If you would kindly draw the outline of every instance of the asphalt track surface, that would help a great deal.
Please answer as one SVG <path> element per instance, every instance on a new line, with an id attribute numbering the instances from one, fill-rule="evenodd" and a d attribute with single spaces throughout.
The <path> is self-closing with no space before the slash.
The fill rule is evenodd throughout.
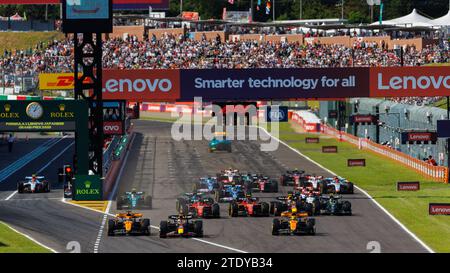
<path id="1" fill-rule="evenodd" d="M 152 229 L 151 237 L 108 237 L 104 229 L 100 239 L 97 252 L 235 252 L 239 251 L 252 252 L 369 252 L 366 247 L 369 241 L 379 241 L 382 252 L 425 252 L 425 249 L 395 223 L 364 195 L 356 191 L 356 194 L 347 197 L 352 203 L 354 215 L 349 217 L 325 216 L 316 217 L 317 236 L 272 236 L 270 231 L 272 218 L 229 218 L 227 214 L 227 204 L 221 204 L 221 219 L 204 219 L 204 237 L 200 240 L 181 238 L 159 239 L 158 230 Z M 276 177 L 288 169 L 299 168 L 318 175 L 330 175 L 324 170 L 282 145 L 274 152 L 260 152 L 260 143 L 255 141 L 233 141 L 233 153 L 209 153 L 207 149 L 207 141 L 176 141 L 171 138 L 171 123 L 144 121 L 135 121 L 135 137 L 129 151 L 128 160 L 119 179 L 118 194 L 133 188 L 150 193 L 153 197 L 153 209 L 142 211 L 146 217 L 150 218 L 152 226 L 159 226 L 159 222 L 166 219 L 168 215 L 175 214 L 175 198 L 182 193 L 191 191 L 193 182 L 202 176 L 215 174 L 222 169 L 231 167 L 244 171 L 257 172 Z M 57 183 L 52 183 L 52 191 L 47 194 L 16 194 L 8 200 L 4 199 L 13 193 L 16 187 L 16 183 L 31 171 L 35 172 L 48 164 L 50 160 L 55 159 L 41 174 L 51 181 L 56 181 L 56 171 L 63 163 L 70 163 L 74 147 L 69 147 L 74 138 L 69 137 L 61 140 L 46 152 L 0 183 L 0 219 L 59 252 L 67 252 L 66 245 L 73 240 L 80 243 L 82 252 L 93 252 L 103 217 L 100 213 L 61 203 L 62 190 Z M 262 199 L 268 201 L 275 196 L 286 194 L 289 188 L 280 187 L 279 194 L 255 194 Z M 115 213 L 116 204 L 113 200 L 110 213 Z M 57 157 L 67 147 L 67 151 Z M 37 140 L 35 145 L 43 144 Z"/>
<path id="2" fill-rule="evenodd" d="M 108 237 L 104 232 L 98 252 L 232 252 L 236 250 L 248 252 L 369 252 L 366 245 L 372 241 L 380 242 L 381 252 L 425 252 L 426 250 L 394 222 L 362 193 L 358 192 L 351 196 L 346 196 L 352 203 L 354 215 L 349 217 L 329 216 L 316 217 L 317 236 L 271 236 L 272 217 L 264 218 L 243 217 L 230 219 L 227 212 L 228 204 L 221 204 L 221 219 L 205 219 L 203 224 L 204 228 L 204 242 L 190 239 L 178 238 L 159 239 L 157 229 L 152 229 L 152 237 Z M 120 180 L 118 194 L 135 188 L 139 191 L 144 191 L 153 196 L 153 209 L 142 211 L 150 220 L 153 226 L 159 226 L 159 222 L 166 219 L 168 215 L 176 213 L 175 206 L 176 197 L 183 193 L 192 191 L 192 185 L 200 176 L 213 175 L 223 169 L 230 168 L 266 174 L 272 177 L 278 177 L 288 169 L 299 168 L 313 174 L 332 176 L 324 170 L 281 144 L 275 152 L 262 152 L 258 141 L 233 141 L 233 153 L 219 152 L 209 154 L 206 140 L 198 141 L 174 141 L 171 137 L 171 123 L 144 121 L 136 121 L 135 126 L 136 135 Z M 254 194 L 267 202 L 276 196 L 286 194 L 290 187 L 280 187 L 280 193 L 260 193 Z M 113 201 L 111 213 L 115 213 L 116 205 Z M 210 245 L 206 242 L 211 242 L 221 246 Z"/>

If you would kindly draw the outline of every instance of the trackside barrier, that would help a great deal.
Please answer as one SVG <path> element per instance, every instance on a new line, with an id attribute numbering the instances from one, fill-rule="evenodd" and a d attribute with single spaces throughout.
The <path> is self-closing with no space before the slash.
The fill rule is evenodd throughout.
<path id="1" fill-rule="evenodd" d="M 122 137 L 117 144 L 115 148 L 122 147 L 120 152 L 117 154 L 120 156 L 115 157 L 112 161 L 104 179 L 103 190 L 103 195 L 105 199 L 108 197 L 114 187 L 115 182 L 116 184 L 116 179 L 119 173 L 121 167 L 124 163 L 124 158 L 126 153 L 122 150 L 128 150 L 132 139 L 134 134 L 131 127 L 127 134 Z M 113 158 L 116 154 L 114 150 Z"/>
<path id="2" fill-rule="evenodd" d="M 377 154 L 382 155 L 398 162 L 422 174 L 431 179 L 439 182 L 448 183 L 448 168 L 441 166 L 433 166 L 421 160 L 415 158 L 391 148 L 379 144 L 371 141 L 372 140 L 357 137 L 347 133 L 328 126 L 323 124 L 322 124 L 320 128 L 321 133 L 331 136 L 337 139 L 351 144 L 356 146 L 360 149 L 366 149 Z M 303 127 L 308 132 L 312 132 L 308 130 L 312 127 L 307 123 L 301 113 L 295 111 L 292 116 L 292 121 Z"/>
<path id="3" fill-rule="evenodd" d="M 356 146 L 360 149 L 366 149 L 377 154 L 382 155 L 398 162 L 422 174 L 431 179 L 439 182 L 448 183 L 448 168 L 441 166 L 433 166 L 421 160 L 412 157 L 396 150 L 379 144 L 371 141 L 369 139 L 361 138 L 352 135 L 345 132 L 340 131 L 325 125 L 322 125 L 322 133 L 328 135 L 332 136 L 342 141 L 350 143 Z"/>

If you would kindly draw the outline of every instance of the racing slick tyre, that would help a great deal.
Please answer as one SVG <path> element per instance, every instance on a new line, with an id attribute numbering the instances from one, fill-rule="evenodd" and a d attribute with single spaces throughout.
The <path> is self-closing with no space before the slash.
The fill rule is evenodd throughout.
<path id="1" fill-rule="evenodd" d="M 50 183 L 47 181 L 46 181 L 42 184 L 44 184 L 43 187 L 43 192 L 50 192 L 51 188 L 50 190 Z"/>
<path id="2" fill-rule="evenodd" d="M 169 232 L 168 222 L 166 221 L 161 221 L 160 224 L 160 232 L 159 234 L 160 238 L 165 238 L 167 237 L 167 233 Z"/>
<path id="3" fill-rule="evenodd" d="M 208 149 L 209 153 L 213 153 L 213 149 L 209 148 Z"/>
<path id="4" fill-rule="evenodd" d="M 114 233 L 115 227 L 115 221 L 111 219 L 109 219 L 108 222 L 108 236 L 113 236 L 116 234 Z"/>
<path id="5" fill-rule="evenodd" d="M 271 200 L 270 205 L 269 211 L 270 215 L 273 215 L 274 213 L 275 208 L 276 204 L 277 203 L 272 201 Z"/>
<path id="6" fill-rule="evenodd" d="M 120 196 L 117 200 L 117 210 L 122 210 L 123 208 L 123 200 Z"/>
<path id="7" fill-rule="evenodd" d="M 149 236 L 150 236 L 151 231 L 150 224 L 150 219 L 146 218 L 142 220 L 141 227 L 141 231 L 142 235 Z"/>
<path id="8" fill-rule="evenodd" d="M 307 226 L 307 230 L 309 235 L 315 235 L 315 219 L 308 219 L 306 224 Z"/>
<path id="9" fill-rule="evenodd" d="M 272 235 L 279 235 L 280 222 L 279 219 L 273 219 L 272 228 Z"/>
<path id="10" fill-rule="evenodd" d="M 232 217 L 237 217 L 238 215 L 238 206 L 237 204 L 233 202 L 234 203 L 230 203 L 229 208 L 229 216 Z"/>
<path id="11" fill-rule="evenodd" d="M 216 191 L 215 190 L 214 197 L 215 202 L 220 202 L 220 190 Z"/>
<path id="12" fill-rule="evenodd" d="M 200 220 L 194 222 L 194 229 L 195 237 L 203 237 L 203 222 Z"/>
<path id="13" fill-rule="evenodd" d="M 219 204 L 216 203 L 212 205 L 212 214 L 214 218 L 220 218 L 220 208 Z"/>
<path id="14" fill-rule="evenodd" d="M 282 212 L 283 208 L 282 209 L 282 204 L 278 202 L 276 203 L 275 203 L 273 215 L 276 216 L 280 216 Z"/>
<path id="15" fill-rule="evenodd" d="M 266 217 L 270 216 L 270 207 L 268 203 L 264 202 L 262 203 L 261 204 L 261 216 L 265 216 Z"/>
<path id="16" fill-rule="evenodd" d="M 352 215 L 351 204 L 349 201 L 344 201 L 343 200 L 342 209 L 346 215 Z"/>
<path id="17" fill-rule="evenodd" d="M 18 182 L 17 187 L 18 194 L 19 192 L 20 194 L 24 192 L 24 182 Z"/>
<path id="18" fill-rule="evenodd" d="M 152 196 L 146 196 L 144 202 L 144 204 L 148 209 L 152 209 Z"/>
<path id="19" fill-rule="evenodd" d="M 351 182 L 349 182 L 348 191 L 349 194 L 354 194 L 354 184 Z"/>
<path id="20" fill-rule="evenodd" d="M 313 215 L 319 215 L 320 213 L 320 201 L 316 199 L 316 200 L 313 201 L 312 206 L 312 211 Z"/>

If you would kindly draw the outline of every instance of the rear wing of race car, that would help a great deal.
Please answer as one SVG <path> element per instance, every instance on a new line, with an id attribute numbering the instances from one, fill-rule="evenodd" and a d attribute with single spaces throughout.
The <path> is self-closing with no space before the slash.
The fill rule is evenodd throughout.
<path id="1" fill-rule="evenodd" d="M 136 192 L 137 195 L 143 195 L 146 193 L 144 192 Z M 125 192 L 126 195 L 128 195 L 132 194 L 132 192 Z"/>
<path id="2" fill-rule="evenodd" d="M 40 180 L 46 178 L 43 176 L 35 176 L 37 177 L 35 178 Z M 26 176 L 25 178 L 26 180 L 30 180 L 33 178 L 30 176 Z"/>
<path id="3" fill-rule="evenodd" d="M 331 198 L 332 197 L 335 199 L 340 199 L 343 197 L 340 195 L 330 195 L 324 194 L 319 198 L 327 200 Z"/>
<path id="4" fill-rule="evenodd" d="M 193 215 L 191 214 L 188 214 L 184 215 L 172 215 L 168 216 L 168 219 L 173 220 L 177 220 L 181 218 L 186 219 L 192 219 L 193 217 Z"/>

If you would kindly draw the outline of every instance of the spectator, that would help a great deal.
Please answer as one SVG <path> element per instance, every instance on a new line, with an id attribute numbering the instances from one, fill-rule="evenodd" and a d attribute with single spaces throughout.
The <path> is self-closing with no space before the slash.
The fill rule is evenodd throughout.
<path id="1" fill-rule="evenodd" d="M 436 166 L 438 165 L 434 159 L 433 156 L 429 155 L 427 161 L 427 163 L 431 165 Z"/>
<path id="2" fill-rule="evenodd" d="M 13 145 L 15 141 L 15 136 L 14 138 L 13 134 L 9 134 L 7 141 L 8 143 L 8 152 L 11 153 L 13 148 Z"/>

